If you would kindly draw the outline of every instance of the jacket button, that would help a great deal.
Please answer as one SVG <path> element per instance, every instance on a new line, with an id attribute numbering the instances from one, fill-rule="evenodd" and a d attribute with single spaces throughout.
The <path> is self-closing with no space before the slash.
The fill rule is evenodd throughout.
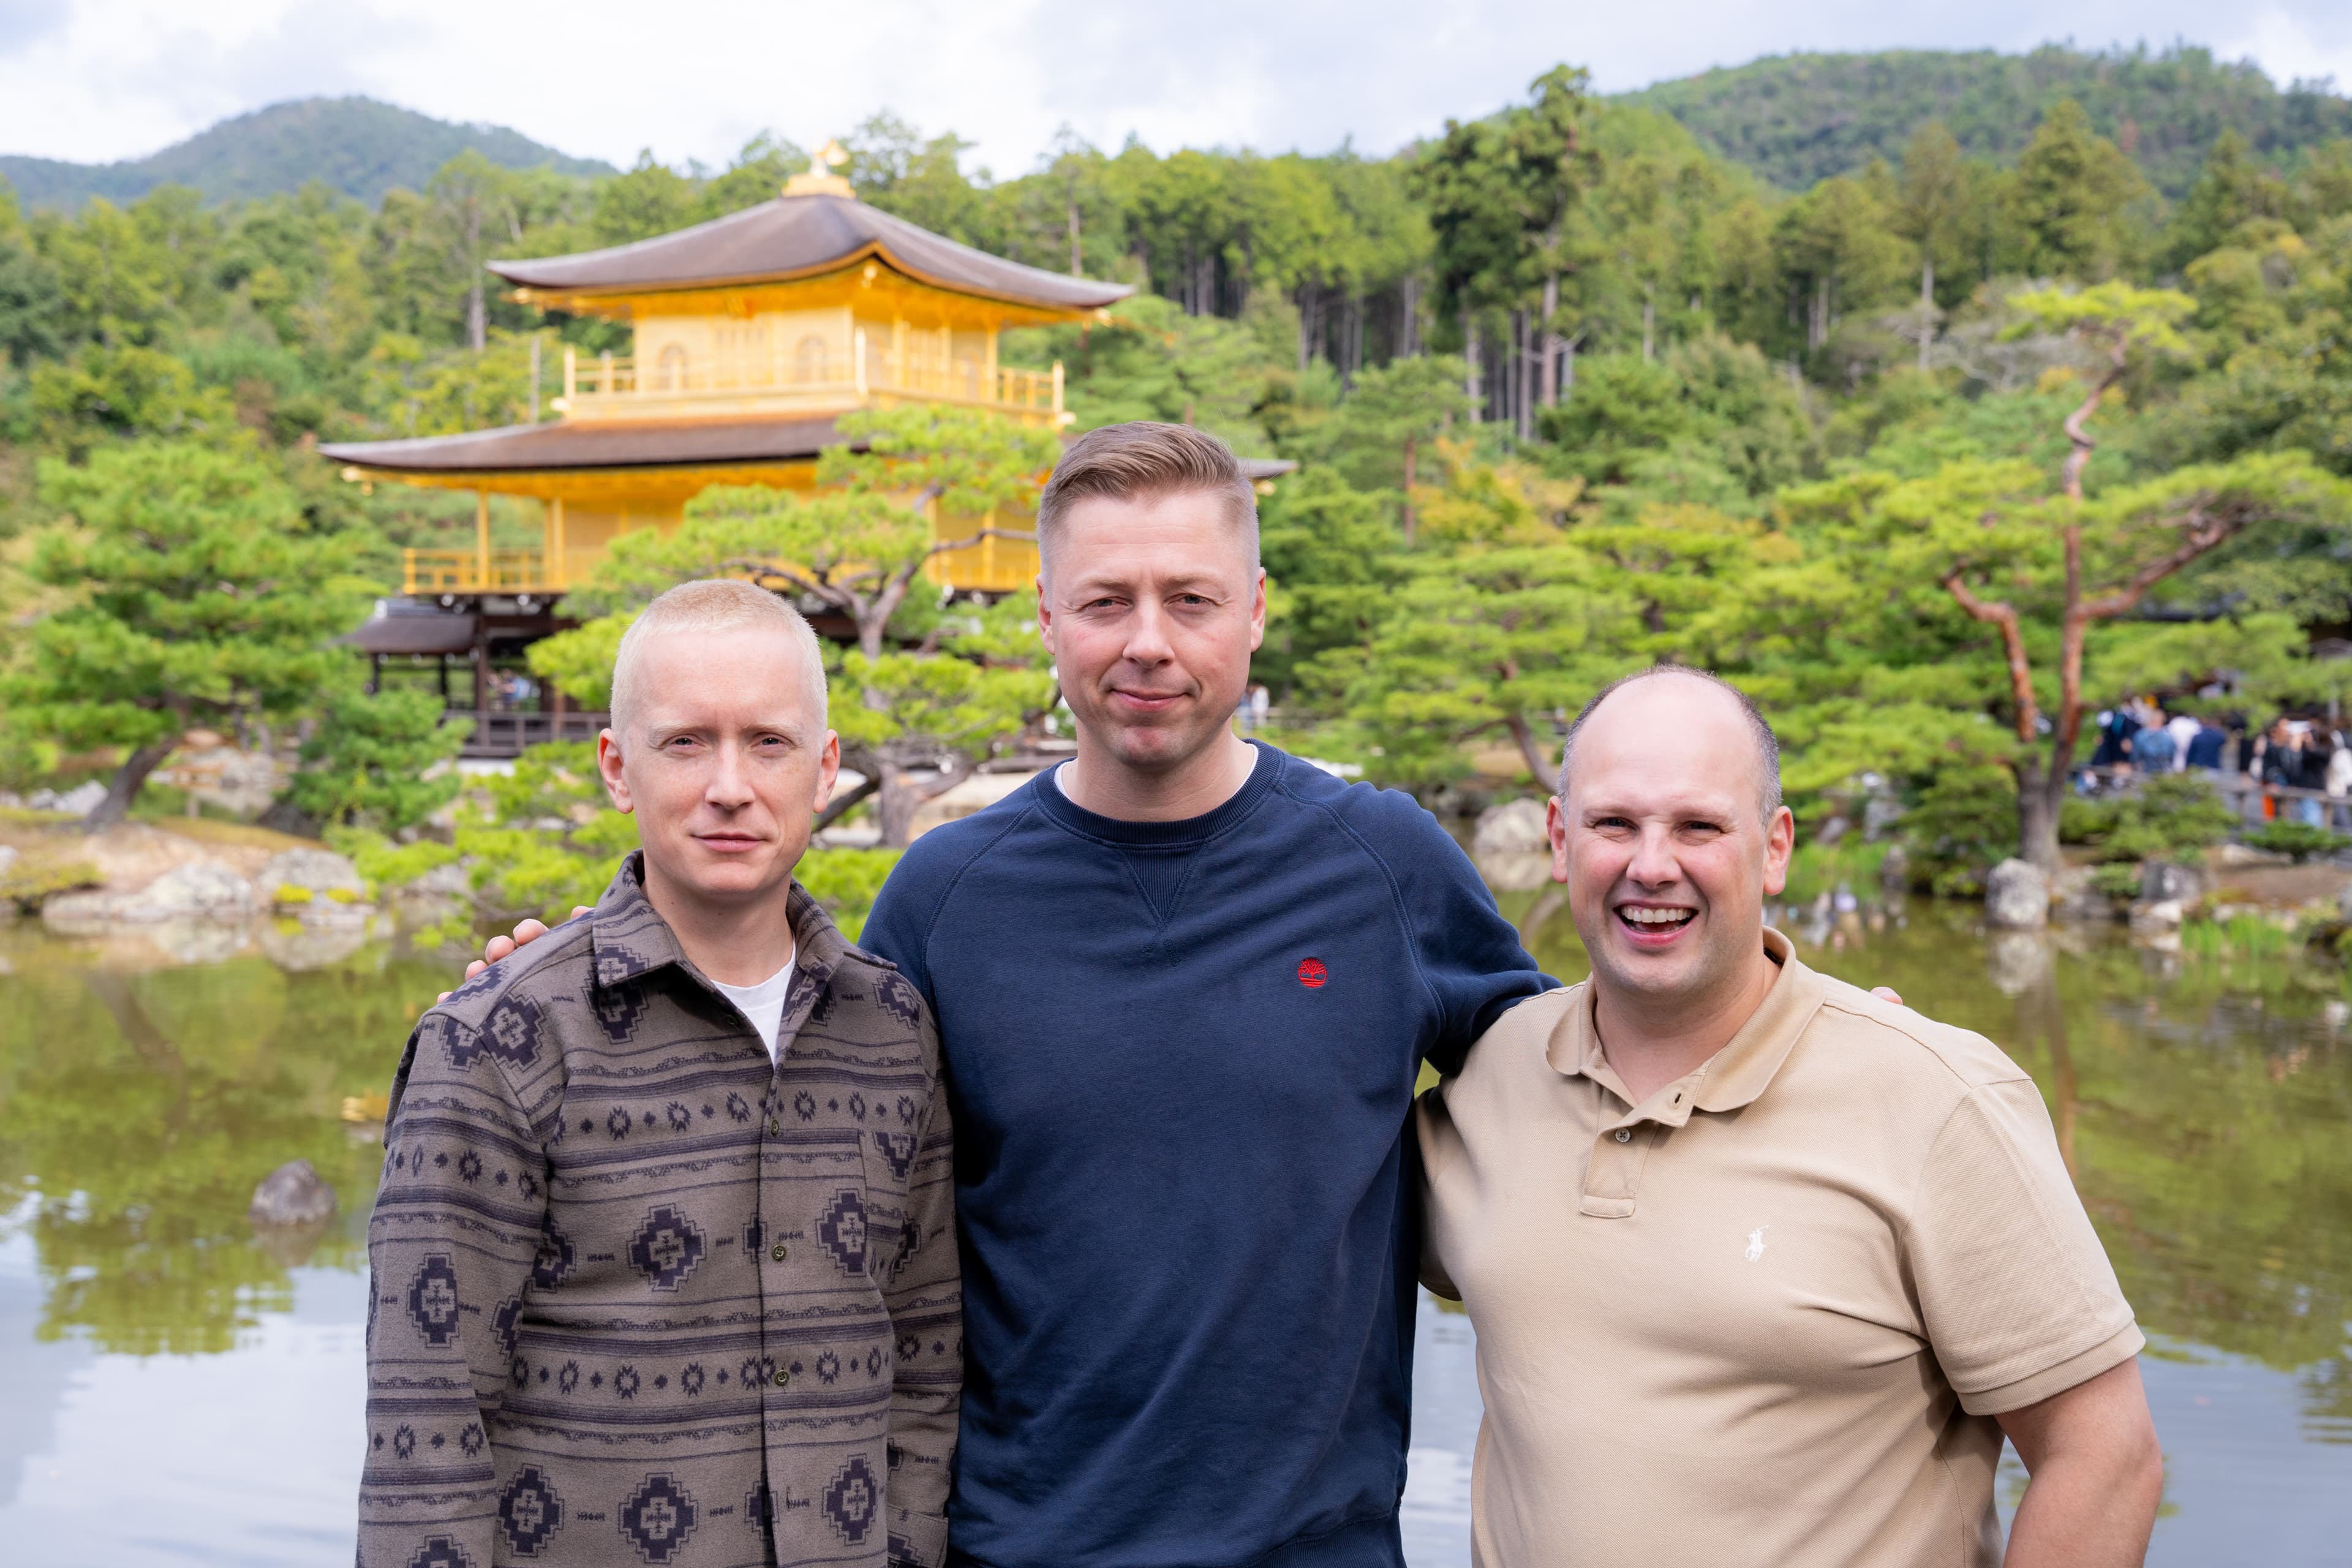
<path id="1" fill-rule="evenodd" d="M 781 1388 L 786 1386 L 789 1382 L 789 1372 L 780 1367 L 776 1372 L 774 1377 L 775 1385 Z"/>
<path id="2" fill-rule="evenodd" d="M 780 1263 L 785 1261 L 787 1257 L 787 1248 L 784 1244 L 779 1243 L 771 1248 L 771 1256 L 773 1260 Z"/>
<path id="3" fill-rule="evenodd" d="M 767 1132 L 770 1137 L 774 1137 L 780 1134 L 780 1122 L 778 1119 L 771 1117 L 767 1124 Z"/>

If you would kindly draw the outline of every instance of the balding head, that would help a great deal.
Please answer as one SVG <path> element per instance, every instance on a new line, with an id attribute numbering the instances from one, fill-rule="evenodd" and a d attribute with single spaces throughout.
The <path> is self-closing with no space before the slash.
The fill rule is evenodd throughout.
<path id="1" fill-rule="evenodd" d="M 1782 805 L 1778 739 L 1759 709 L 1745 693 L 1709 672 L 1684 666 L 1662 664 L 1622 678 L 1602 689 L 1588 702 L 1566 733 L 1558 790 L 1563 800 L 1569 795 L 1570 776 L 1579 736 L 1612 700 L 1622 698 L 1628 708 L 1642 700 L 1639 689 L 1652 682 L 1673 682 L 1706 704 L 1721 703 L 1738 717 L 1746 737 L 1756 774 L 1759 818 L 1769 824 Z M 1673 744 L 1690 738 L 1676 735 L 1671 723 L 1661 736 L 1662 743 Z M 1712 765 L 1714 757 L 1694 756 L 1695 764 Z"/>
<path id="2" fill-rule="evenodd" d="M 1784 890 L 1794 823 L 1779 801 L 1777 747 L 1769 730 L 1740 693 L 1701 671 L 1663 667 L 1617 683 L 1594 699 L 1571 729 L 1560 794 L 1547 814 L 1557 879 L 1568 885 L 1570 908 L 1590 959 L 1601 1027 L 1638 1026 L 1654 1038 L 1695 1029 L 1718 1047 L 1727 1036 L 1705 1021 L 1745 1017 L 1769 987 L 1774 969 L 1761 946 L 1764 900 Z"/>

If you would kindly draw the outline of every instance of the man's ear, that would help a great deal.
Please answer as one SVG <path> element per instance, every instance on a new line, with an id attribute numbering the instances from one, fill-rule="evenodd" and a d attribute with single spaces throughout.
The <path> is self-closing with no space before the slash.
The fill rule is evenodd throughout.
<path id="1" fill-rule="evenodd" d="M 820 751 L 818 774 L 812 810 L 821 815 L 829 803 L 836 783 L 840 767 L 840 746 L 837 732 L 828 729 Z"/>
<path id="2" fill-rule="evenodd" d="M 1785 805 L 1777 809 L 1767 833 L 1764 891 L 1767 896 L 1778 896 L 1785 889 L 1790 860 L 1793 852 L 1795 829 L 1792 812 Z"/>
<path id="3" fill-rule="evenodd" d="M 625 814 L 634 812 L 634 805 L 624 773 L 621 749 L 614 730 L 607 728 L 600 731 L 597 742 L 597 766 L 599 773 L 616 809 Z"/>

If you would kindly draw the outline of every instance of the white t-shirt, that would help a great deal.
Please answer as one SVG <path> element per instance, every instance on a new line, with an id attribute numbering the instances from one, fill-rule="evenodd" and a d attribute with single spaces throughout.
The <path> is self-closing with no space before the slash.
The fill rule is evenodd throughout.
<path id="1" fill-rule="evenodd" d="M 767 979 L 749 987 L 712 982 L 738 1008 L 761 1037 L 773 1064 L 780 1058 L 778 1038 L 782 1017 L 793 973 L 797 950 L 780 969 Z"/>
<path id="2" fill-rule="evenodd" d="M 2171 717 L 2166 727 L 2171 733 L 2175 745 L 2174 771 L 2185 771 L 2188 748 L 2202 727 L 2198 720 L 2186 714 Z"/>

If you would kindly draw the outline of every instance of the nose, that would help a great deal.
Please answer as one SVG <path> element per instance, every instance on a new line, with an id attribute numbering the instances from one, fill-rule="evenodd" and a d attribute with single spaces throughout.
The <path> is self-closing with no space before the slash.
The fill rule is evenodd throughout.
<path id="1" fill-rule="evenodd" d="M 1651 824 L 1643 828 L 1625 874 L 1632 880 L 1648 889 L 1663 889 L 1680 881 L 1679 861 L 1675 852 L 1670 830 L 1665 824 Z"/>
<path id="2" fill-rule="evenodd" d="M 722 810 L 738 810 L 751 804 L 753 798 L 746 760 L 740 743 L 729 739 L 717 747 L 713 765 L 706 784 L 705 798 L 708 803 Z"/>
<path id="3" fill-rule="evenodd" d="M 1124 660 L 1150 668 L 1171 661 L 1174 654 L 1168 637 L 1165 608 L 1155 600 L 1146 596 L 1137 606 L 1128 626 L 1128 636 L 1122 653 Z"/>

